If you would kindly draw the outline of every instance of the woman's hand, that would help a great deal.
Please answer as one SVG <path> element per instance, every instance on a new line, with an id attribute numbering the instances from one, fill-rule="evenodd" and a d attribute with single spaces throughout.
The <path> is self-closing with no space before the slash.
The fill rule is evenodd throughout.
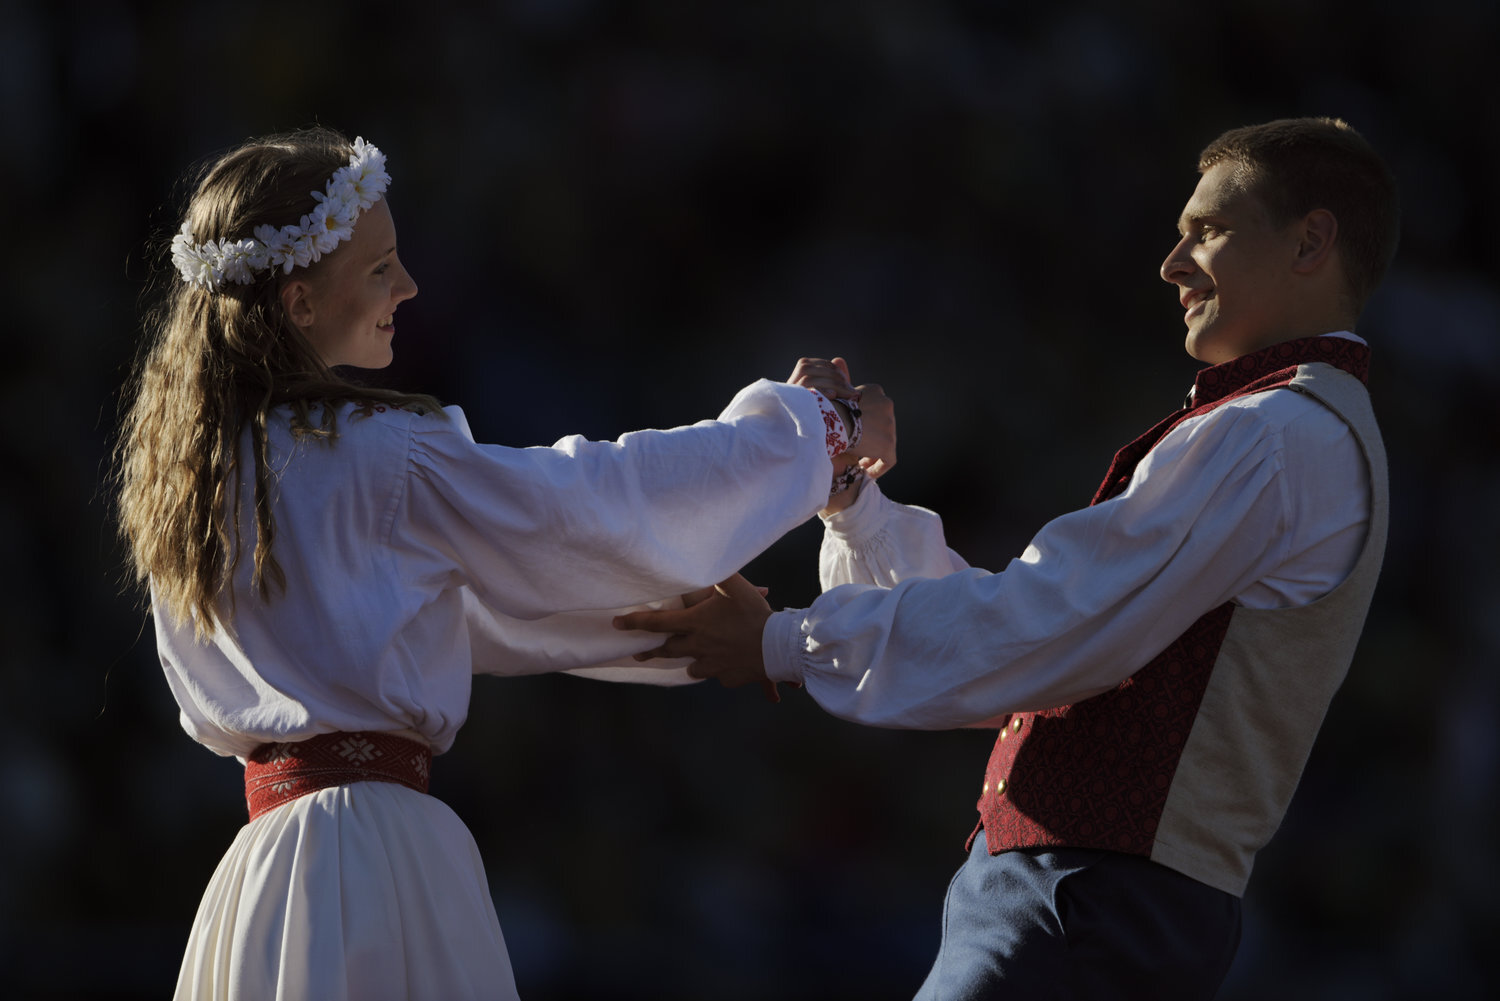
<path id="1" fill-rule="evenodd" d="M 858 399 L 858 391 L 850 380 L 847 364 L 843 358 L 837 357 L 830 360 L 814 358 L 800 358 L 787 381 L 791 384 L 805 386 L 816 390 L 829 399 Z"/>

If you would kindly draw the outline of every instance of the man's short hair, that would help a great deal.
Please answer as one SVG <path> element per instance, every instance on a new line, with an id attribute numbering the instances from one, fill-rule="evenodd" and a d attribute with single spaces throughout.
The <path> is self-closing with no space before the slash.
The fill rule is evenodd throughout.
<path id="1" fill-rule="evenodd" d="M 1309 117 L 1277 120 L 1227 131 L 1207 146 L 1200 155 L 1197 168 L 1201 173 L 1224 161 L 1234 166 L 1237 181 L 1267 209 L 1272 225 L 1284 226 L 1316 209 L 1327 209 L 1338 220 L 1338 243 L 1347 285 L 1357 307 L 1361 308 L 1383 278 L 1396 249 L 1399 226 L 1399 208 L 1395 179 L 1386 164 L 1359 133 L 1341 119 Z"/>

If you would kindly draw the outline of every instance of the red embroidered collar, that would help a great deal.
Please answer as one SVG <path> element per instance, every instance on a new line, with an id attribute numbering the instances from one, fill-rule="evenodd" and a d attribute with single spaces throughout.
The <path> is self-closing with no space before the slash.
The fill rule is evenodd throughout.
<path id="1" fill-rule="evenodd" d="M 1367 383 L 1370 351 L 1366 344 L 1341 336 L 1317 336 L 1283 342 L 1244 356 L 1201 370 L 1196 377 L 1189 409 L 1194 410 L 1216 402 L 1264 378 L 1307 363 L 1322 362 L 1335 366 Z"/>
<path id="2" fill-rule="evenodd" d="M 1124 491 L 1136 466 L 1155 444 L 1180 422 L 1206 411 L 1231 398 L 1285 385 L 1293 378 L 1299 365 L 1316 362 L 1328 363 L 1367 383 L 1370 350 L 1364 343 L 1340 336 L 1318 336 L 1287 341 L 1200 371 L 1185 406 L 1118 451 L 1091 503 L 1097 504 Z"/>

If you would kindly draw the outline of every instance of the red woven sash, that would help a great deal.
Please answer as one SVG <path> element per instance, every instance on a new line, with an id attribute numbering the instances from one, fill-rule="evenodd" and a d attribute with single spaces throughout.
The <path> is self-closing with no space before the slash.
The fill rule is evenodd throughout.
<path id="1" fill-rule="evenodd" d="M 423 793 L 427 791 L 432 755 L 430 747 L 411 739 L 387 733 L 363 731 L 326 733 L 298 742 L 263 744 L 248 757 L 245 774 L 246 798 L 250 819 L 300 796 L 326 788 L 364 781 L 396 782 Z"/>

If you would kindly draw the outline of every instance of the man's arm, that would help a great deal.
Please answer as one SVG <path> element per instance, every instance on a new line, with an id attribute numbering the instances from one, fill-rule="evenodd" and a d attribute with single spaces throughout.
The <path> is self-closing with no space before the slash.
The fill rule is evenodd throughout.
<path id="1" fill-rule="evenodd" d="M 1248 409 L 1223 408 L 1164 440 L 1137 470 L 1130 489 L 1113 500 L 1065 515 L 1044 526 L 1023 555 L 998 574 L 970 568 L 940 578 L 904 580 L 890 589 L 847 585 L 827 591 L 808 609 L 773 613 L 748 601 L 740 587 L 726 586 L 715 599 L 673 617 L 661 612 L 625 617 L 618 625 L 673 633 L 663 651 L 702 660 L 693 673 L 739 685 L 753 680 L 802 681 L 819 704 L 835 715 L 874 725 L 941 729 L 970 725 L 1010 712 L 1068 704 L 1112 687 L 1158 653 L 1200 615 L 1235 596 L 1286 559 L 1286 508 L 1279 437 Z"/>

